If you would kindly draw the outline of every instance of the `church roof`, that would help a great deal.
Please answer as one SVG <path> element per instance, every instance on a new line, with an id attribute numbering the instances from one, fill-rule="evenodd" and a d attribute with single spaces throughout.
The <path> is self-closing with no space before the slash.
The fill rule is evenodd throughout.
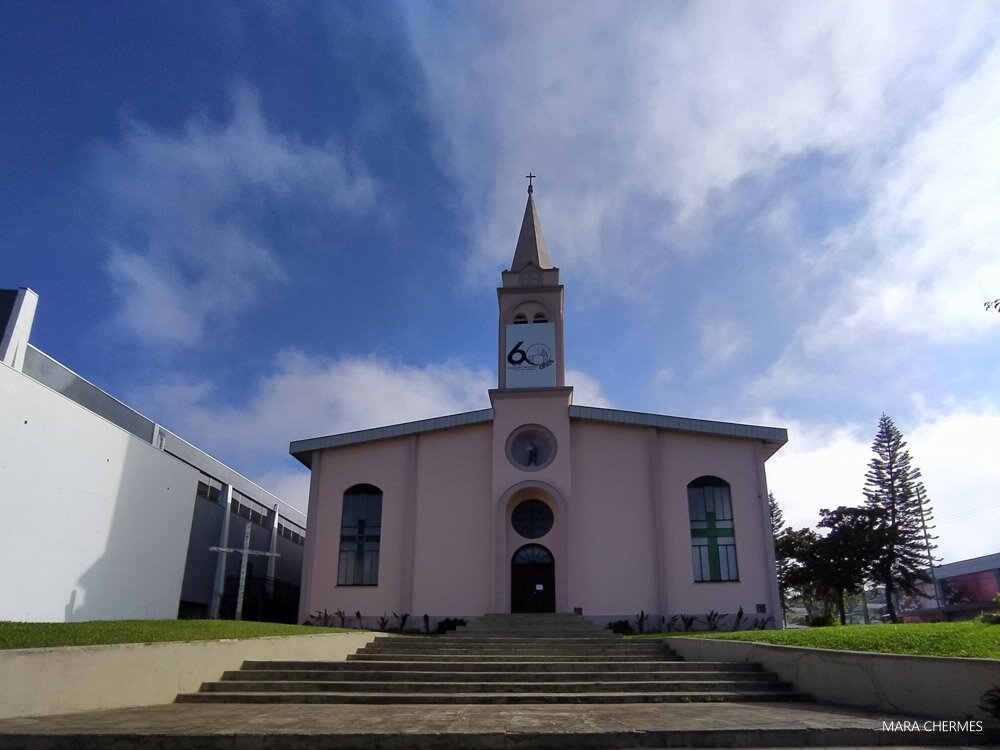
<path id="1" fill-rule="evenodd" d="M 294 441 L 290 444 L 289 453 L 309 468 L 311 465 L 311 453 L 320 450 L 364 443 L 404 436 L 491 422 L 493 418 L 492 408 L 410 422 L 309 439 Z"/>
<path id="2" fill-rule="evenodd" d="M 594 407 L 570 405 L 569 414 L 571 419 L 637 426 L 643 426 L 675 431 L 700 434 L 708 436 L 761 440 L 764 444 L 765 459 L 768 458 L 787 442 L 787 430 L 782 428 L 698 419 Z"/>
<path id="3" fill-rule="evenodd" d="M 541 269 L 548 269 L 553 267 L 549 259 L 547 248 L 541 229 L 533 198 L 533 189 L 529 186 L 527 203 L 510 270 L 515 273 L 532 264 Z"/>
<path id="4" fill-rule="evenodd" d="M 640 427 L 647 427 L 717 437 L 758 440 L 764 444 L 764 459 L 768 458 L 787 442 L 787 431 L 783 428 L 750 425 L 584 406 L 569 406 L 569 416 L 571 420 L 599 422 Z M 307 466 L 311 467 L 311 453 L 316 451 L 436 431 L 492 422 L 493 409 L 485 409 L 434 418 L 291 442 L 289 453 Z"/>

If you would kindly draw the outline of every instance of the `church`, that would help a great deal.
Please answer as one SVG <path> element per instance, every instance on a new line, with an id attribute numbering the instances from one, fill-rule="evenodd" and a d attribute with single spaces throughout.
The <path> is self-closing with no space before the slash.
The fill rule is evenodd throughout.
<path id="1" fill-rule="evenodd" d="M 360 613 L 366 626 L 374 626 L 378 617 L 412 613 L 411 625 L 426 613 L 434 622 L 444 617 L 473 618 L 490 612 L 576 612 L 600 624 L 648 613 L 648 630 L 713 612 L 732 628 L 741 611 L 743 627 L 781 624 L 764 463 L 788 440 L 785 429 L 575 405 L 572 385 L 565 382 L 564 295 L 559 269 L 550 262 L 530 184 L 527 203 L 511 264 L 497 290 L 499 307 L 497 388 L 488 391 L 492 408 L 293 442 L 289 452 L 312 471 L 299 620 L 317 611 Z"/>

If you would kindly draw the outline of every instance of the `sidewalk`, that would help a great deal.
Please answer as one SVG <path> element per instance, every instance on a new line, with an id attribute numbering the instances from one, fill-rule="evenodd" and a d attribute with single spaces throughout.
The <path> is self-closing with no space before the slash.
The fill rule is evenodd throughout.
<path id="1" fill-rule="evenodd" d="M 316 748 L 402 750 L 478 750 L 562 748 L 773 747 L 961 746 L 983 748 L 1000 746 L 1000 729 L 985 727 L 983 732 L 930 733 L 922 731 L 882 732 L 882 722 L 903 718 L 819 704 L 702 703 L 696 704 L 529 705 L 379 706 L 333 705 L 249 705 L 175 704 L 0 721 L 0 750 L 56 750 L 62 748 L 106 750 L 197 748 L 235 750 L 295 750 Z"/>

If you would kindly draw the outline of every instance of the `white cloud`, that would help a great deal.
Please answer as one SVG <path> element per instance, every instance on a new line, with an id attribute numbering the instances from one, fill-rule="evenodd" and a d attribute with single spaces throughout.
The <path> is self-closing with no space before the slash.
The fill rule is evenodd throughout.
<path id="1" fill-rule="evenodd" d="M 703 369 L 710 371 L 719 369 L 730 363 L 747 351 L 751 343 L 751 337 L 748 331 L 742 326 L 733 321 L 725 320 L 714 320 L 703 323 L 701 327 L 701 345 L 702 355 L 701 360 Z"/>
<path id="2" fill-rule="evenodd" d="M 567 369 L 565 376 L 567 385 L 573 386 L 573 402 L 578 405 L 610 408 L 613 404 L 605 397 L 600 381 L 582 371 Z"/>
<path id="3" fill-rule="evenodd" d="M 263 378 L 248 403 L 229 406 L 214 404 L 212 387 L 203 382 L 168 381 L 135 395 L 152 413 L 170 415 L 176 421 L 163 423 L 212 453 L 226 456 L 228 461 L 266 466 L 286 455 L 290 441 L 440 416 L 488 407 L 487 389 L 492 386 L 492 374 L 453 363 L 439 363 L 418 367 L 394 364 L 374 358 L 347 358 L 339 360 L 313 359 L 295 350 L 280 354 L 271 374 Z"/>
<path id="4" fill-rule="evenodd" d="M 309 470 L 302 466 L 297 469 L 283 471 L 279 470 L 258 473 L 254 477 L 254 481 L 285 502 L 305 515 L 308 511 L 310 476 Z M 306 518 L 293 518 L 304 526 Z"/>
<path id="5" fill-rule="evenodd" d="M 671 255 L 690 252 L 712 203 L 751 176 L 769 177 L 791 159 L 822 152 L 873 163 L 929 105 L 974 52 L 995 13 L 983 5 L 943 3 L 749 3 L 631 4 L 627 11 L 605 3 L 501 3 L 476 5 L 466 21 L 452 22 L 448 45 L 442 45 L 432 10 L 413 11 L 413 45 L 426 73 L 435 115 L 444 130 L 444 147 L 473 207 L 487 206 L 478 227 L 475 272 L 490 272 L 508 257 L 514 240 L 509 227 L 519 214 L 518 180 L 529 168 L 539 174 L 539 199 L 555 262 L 583 270 L 629 296 L 671 262 Z M 482 187 L 483 173 L 495 173 L 495 183 Z M 612 260 L 617 273 L 606 273 Z"/>
<path id="6" fill-rule="evenodd" d="M 188 344 L 200 341 L 208 322 L 219 325 L 256 303 L 264 286 L 284 280 L 283 268 L 264 230 L 261 217 L 269 207 L 295 205 L 296 209 L 326 212 L 359 212 L 371 209 L 376 187 L 356 158 L 334 143 L 309 144 L 296 137 L 275 132 L 265 121 L 254 93 L 244 86 L 234 93 L 232 119 L 219 126 L 201 118 L 191 119 L 181 133 L 160 132 L 131 119 L 120 143 L 98 149 L 94 172 L 96 183 L 109 208 L 111 254 L 106 266 L 121 305 L 115 319 L 122 329 L 150 343 Z"/>
<path id="7" fill-rule="evenodd" d="M 297 351 L 287 351 L 278 356 L 271 374 L 262 379 L 248 403 L 227 406 L 215 403 L 215 390 L 209 381 L 176 377 L 132 393 L 130 399 L 167 427 L 235 468 L 291 504 L 304 510 L 308 493 L 308 472 L 299 469 L 286 452 L 291 441 L 489 408 L 488 389 L 495 386 L 494 374 L 450 361 L 419 366 L 400 365 L 372 357 L 350 357 L 337 360 L 313 358 Z M 567 371 L 567 382 L 574 386 L 576 404 L 610 407 L 598 381 L 582 371 Z"/>
<path id="8" fill-rule="evenodd" d="M 950 562 L 998 552 L 995 530 L 1000 517 L 1000 466 L 995 459 L 995 436 L 1000 430 L 1000 410 L 994 407 L 980 410 L 957 404 L 951 410 L 925 415 L 916 425 L 896 424 L 903 431 L 914 465 L 921 469 L 928 499 L 937 523 L 937 556 Z M 863 487 L 877 425 L 841 424 L 826 425 L 784 420 L 769 414 L 763 422 L 788 425 L 789 443 L 767 462 L 768 483 L 782 507 L 787 525 L 815 527 L 819 509 L 864 504 Z"/>
<path id="9" fill-rule="evenodd" d="M 768 485 L 781 505 L 787 525 L 797 528 L 816 526 L 819 508 L 835 508 L 842 505 L 859 505 L 864 503 L 863 489 L 868 462 L 871 456 L 870 445 L 875 432 L 868 436 L 866 426 L 852 424 L 814 425 L 770 415 L 760 422 L 787 426 L 790 441 L 767 462 Z"/>
<path id="10" fill-rule="evenodd" d="M 936 522 L 941 555 L 950 561 L 1000 552 L 996 531 L 1000 520 L 1000 464 L 996 460 L 996 437 L 1000 432 L 1000 409 L 996 406 L 975 406 L 964 404 L 956 405 L 949 411 L 926 414 L 919 425 L 905 433 L 909 449 L 915 463 L 920 467 Z"/>
<path id="11" fill-rule="evenodd" d="M 987 347 L 999 338 L 994 319 L 983 313 L 982 302 L 996 296 L 1000 260 L 997 242 L 1000 232 L 1000 136 L 1000 45 L 993 45 L 970 70 L 968 78 L 948 91 L 934 111 L 894 148 L 884 167 L 870 176 L 865 198 L 869 207 L 854 225 L 840 228 L 825 244 L 821 266 L 803 256 L 791 268 L 803 278 L 822 273 L 829 280 L 811 308 L 803 308 L 804 320 L 774 364 L 751 388 L 756 397 L 769 402 L 792 394 L 814 396 L 865 387 L 881 389 L 889 382 L 897 389 L 918 388 L 916 380 L 951 354 L 936 354 L 931 346 L 960 343 Z"/>
<path id="12" fill-rule="evenodd" d="M 808 334 L 810 339 L 828 345 L 887 334 L 927 336 L 939 340 L 978 339 L 994 322 L 982 314 L 982 302 L 996 292 L 1000 269 L 1000 210 L 1000 86 L 1000 48 L 998 44 L 969 79 L 953 89 L 923 127 L 904 143 L 872 189 L 872 209 L 861 225 L 876 257 L 845 284 L 845 289 Z"/>

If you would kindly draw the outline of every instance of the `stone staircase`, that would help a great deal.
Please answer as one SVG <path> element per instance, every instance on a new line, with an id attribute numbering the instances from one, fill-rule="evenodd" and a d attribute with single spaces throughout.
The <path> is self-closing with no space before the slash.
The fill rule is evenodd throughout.
<path id="1" fill-rule="evenodd" d="M 295 661 L 246 661 L 240 670 L 226 672 L 218 682 L 203 683 L 199 692 L 178 695 L 178 703 L 452 704 L 595 704 L 746 701 L 800 701 L 811 700 L 757 665 L 737 663 L 686 662 L 659 641 L 625 639 L 574 615 L 543 614 L 539 615 L 487 615 L 445 636 L 379 637 L 343 662 Z"/>

